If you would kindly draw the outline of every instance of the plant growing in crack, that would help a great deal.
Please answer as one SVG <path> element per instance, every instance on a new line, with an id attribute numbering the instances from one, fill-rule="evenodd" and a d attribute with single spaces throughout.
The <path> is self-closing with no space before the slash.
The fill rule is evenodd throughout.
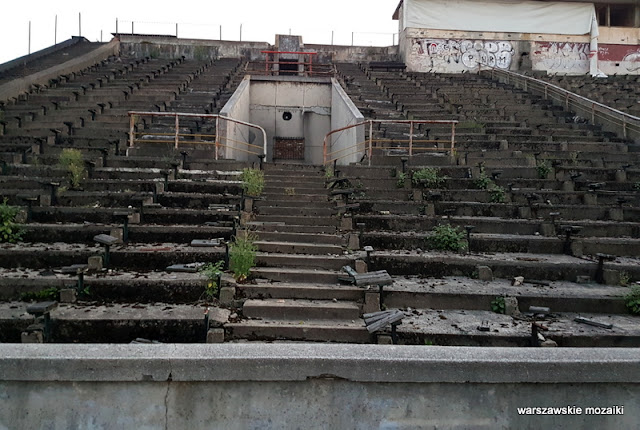
<path id="1" fill-rule="evenodd" d="M 251 268 L 255 266 L 257 247 L 254 242 L 257 239 L 255 235 L 245 231 L 234 238 L 234 241 L 230 244 L 229 257 L 229 269 L 233 272 L 233 276 L 236 281 L 241 282 L 245 281 L 250 275 Z"/>
<path id="2" fill-rule="evenodd" d="M 435 188 L 439 187 L 444 183 L 447 178 L 441 175 L 440 169 L 436 168 L 428 167 L 413 172 L 412 179 L 412 183 L 415 185 L 422 185 L 428 188 Z"/>
<path id="3" fill-rule="evenodd" d="M 9 205 L 7 204 L 8 200 L 6 197 L 0 205 L 0 243 L 6 242 L 7 243 L 14 243 L 22 240 L 23 230 L 17 225 L 16 221 L 19 211 L 18 207 Z"/>
<path id="4" fill-rule="evenodd" d="M 76 149 L 66 148 L 60 153 L 59 160 L 59 164 L 66 172 L 69 183 L 71 188 L 75 189 L 79 188 L 81 184 L 87 177 L 87 173 L 83 157 L 82 152 Z"/>
<path id="5" fill-rule="evenodd" d="M 499 296 L 494 299 L 491 303 L 491 310 L 496 313 L 501 314 L 505 314 L 506 307 L 505 302 L 505 298 L 501 296 Z"/>
<path id="6" fill-rule="evenodd" d="M 223 272 L 224 261 L 219 261 L 215 263 L 209 263 L 201 267 L 198 271 L 202 274 L 207 278 L 207 283 L 203 294 L 207 300 L 211 301 L 218 297 L 220 285 L 220 278 Z"/>
<path id="7" fill-rule="evenodd" d="M 257 169 L 247 168 L 243 169 L 243 170 L 240 178 L 242 182 L 242 186 L 244 191 L 246 195 L 253 197 L 257 197 L 261 195 L 264 189 L 265 184 L 264 173 L 263 171 Z"/>
<path id="8" fill-rule="evenodd" d="M 458 227 L 454 227 L 447 224 L 442 224 L 435 227 L 431 232 L 431 234 L 428 239 L 429 244 L 433 249 L 457 252 L 463 251 L 467 246 L 464 232 Z"/>
<path id="9" fill-rule="evenodd" d="M 635 315 L 640 315 L 640 286 L 633 286 L 630 292 L 624 297 L 625 305 L 629 311 L 631 313 Z"/>

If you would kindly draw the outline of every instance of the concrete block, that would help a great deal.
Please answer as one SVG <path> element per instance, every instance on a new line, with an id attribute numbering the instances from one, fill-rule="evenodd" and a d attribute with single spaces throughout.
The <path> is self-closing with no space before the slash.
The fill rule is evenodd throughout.
<path id="1" fill-rule="evenodd" d="M 423 194 L 422 190 L 415 189 L 417 190 L 413 190 L 413 201 L 418 202 L 424 201 L 423 200 Z"/>
<path id="2" fill-rule="evenodd" d="M 254 199 L 252 198 L 245 198 L 244 201 L 244 209 L 245 211 L 250 213 L 253 212 L 254 203 Z"/>
<path id="3" fill-rule="evenodd" d="M 624 212 L 623 208 L 610 208 L 608 212 L 609 218 L 610 220 L 615 221 L 624 221 Z"/>
<path id="4" fill-rule="evenodd" d="M 391 345 L 393 344 L 392 337 L 389 335 L 380 334 L 378 335 L 377 336 L 377 344 Z"/>
<path id="5" fill-rule="evenodd" d="M 368 267 L 365 261 L 361 260 L 356 260 L 355 263 L 355 269 L 357 273 L 367 273 L 368 271 Z"/>
<path id="6" fill-rule="evenodd" d="M 528 219 L 532 218 L 531 213 L 531 208 L 530 208 L 526 206 L 521 206 L 519 207 L 518 208 L 518 214 L 519 218 L 524 219 Z"/>
<path id="7" fill-rule="evenodd" d="M 140 214 L 138 213 L 134 213 L 129 216 L 129 224 L 140 224 Z"/>
<path id="8" fill-rule="evenodd" d="M 592 283 L 592 280 L 590 276 L 582 275 L 580 275 L 576 277 L 576 283 L 583 284 L 587 284 Z"/>
<path id="9" fill-rule="evenodd" d="M 42 331 L 33 331 L 31 332 L 22 332 L 21 335 L 21 343 L 44 343 L 44 339 Z"/>
<path id="10" fill-rule="evenodd" d="M 209 319 L 209 328 L 222 328 L 222 326 L 228 322 L 231 311 L 227 309 L 216 307 L 210 307 L 208 311 Z"/>
<path id="11" fill-rule="evenodd" d="M 584 255 L 583 248 L 583 242 L 580 240 L 573 240 L 571 243 L 571 251 L 572 255 L 576 257 L 580 257 Z"/>
<path id="12" fill-rule="evenodd" d="M 240 219 L 240 223 L 241 225 L 245 225 L 249 222 L 251 221 L 252 217 L 253 214 L 251 212 L 243 211 L 241 213 Z"/>
<path id="13" fill-rule="evenodd" d="M 341 220 L 341 224 L 340 229 L 343 231 L 349 231 L 353 229 L 352 217 L 343 217 Z"/>
<path id="14" fill-rule="evenodd" d="M 206 342 L 207 344 L 216 343 L 224 343 L 224 329 L 220 328 L 216 328 L 214 329 L 209 329 L 207 333 Z"/>
<path id="15" fill-rule="evenodd" d="M 39 205 L 44 207 L 47 206 L 51 206 L 51 198 L 50 194 L 43 194 L 39 195 Z"/>
<path id="16" fill-rule="evenodd" d="M 550 339 L 546 339 L 546 340 L 540 343 L 540 347 L 556 347 L 558 346 L 556 342 Z"/>
<path id="17" fill-rule="evenodd" d="M 508 141 L 506 140 L 500 140 L 499 147 L 500 150 L 508 150 L 509 146 Z"/>
<path id="18" fill-rule="evenodd" d="M 363 309 L 363 313 L 369 313 L 378 312 L 381 310 L 380 299 L 380 294 L 377 292 L 365 292 L 365 297 Z"/>
<path id="19" fill-rule="evenodd" d="M 607 285 L 619 285 L 620 283 L 620 273 L 618 270 L 610 269 L 604 269 L 603 272 L 604 283 Z"/>
<path id="20" fill-rule="evenodd" d="M 349 234 L 348 237 L 348 249 L 355 250 L 359 249 L 360 247 L 359 235 L 357 234 Z"/>
<path id="21" fill-rule="evenodd" d="M 525 162 L 526 160 L 525 166 L 530 167 L 536 167 L 537 163 L 535 157 L 528 156 L 526 157 L 525 158 Z"/>
<path id="22" fill-rule="evenodd" d="M 164 182 L 155 182 L 155 190 L 157 194 L 160 194 L 165 192 L 165 186 Z"/>
<path id="23" fill-rule="evenodd" d="M 434 217 L 435 215 L 435 205 L 431 203 L 432 204 L 427 204 L 425 207 L 425 215 L 429 217 Z"/>
<path id="24" fill-rule="evenodd" d="M 228 287 L 224 287 L 220 288 L 219 301 L 222 306 L 228 306 L 232 304 L 234 299 L 235 299 L 236 289 L 235 287 L 231 287 L 227 286 Z"/>
<path id="25" fill-rule="evenodd" d="M 627 180 L 627 174 L 625 170 L 617 170 L 615 173 L 615 181 L 618 182 L 626 182 Z"/>
<path id="26" fill-rule="evenodd" d="M 575 190 L 575 183 L 572 181 L 564 181 L 562 184 L 562 191 L 569 192 L 574 192 Z"/>
<path id="27" fill-rule="evenodd" d="M 593 193 L 585 193 L 583 196 L 583 201 L 585 205 L 594 206 L 598 205 L 597 200 L 597 194 Z"/>
<path id="28" fill-rule="evenodd" d="M 118 240 L 117 244 L 118 243 L 122 243 L 123 241 L 124 234 L 123 233 L 123 228 L 111 228 L 110 231 L 109 235 L 117 238 Z"/>
<path id="29" fill-rule="evenodd" d="M 551 237 L 556 236 L 556 228 L 554 224 L 550 223 L 542 223 L 540 226 L 540 234 L 543 236 L 547 237 Z"/>
<path id="30" fill-rule="evenodd" d="M 63 303 L 75 303 L 77 299 L 76 289 L 61 289 L 59 293 L 60 295 L 60 302 Z"/>
<path id="31" fill-rule="evenodd" d="M 101 256 L 92 256 L 88 258 L 88 270 L 93 272 L 96 271 L 101 271 L 103 268 L 103 257 Z"/>
<path id="32" fill-rule="evenodd" d="M 492 269 L 490 267 L 486 266 L 476 266 L 476 269 L 478 273 L 478 279 L 484 281 L 492 281 L 493 279 Z"/>
<path id="33" fill-rule="evenodd" d="M 505 297 L 505 314 L 511 316 L 516 316 L 520 314 L 518 303 L 518 301 L 516 297 Z"/>

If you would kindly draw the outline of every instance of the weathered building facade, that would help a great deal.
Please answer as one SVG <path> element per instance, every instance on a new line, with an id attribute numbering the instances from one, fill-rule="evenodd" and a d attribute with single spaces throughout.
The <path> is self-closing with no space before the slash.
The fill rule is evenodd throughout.
<path id="1" fill-rule="evenodd" d="M 410 70 L 459 73 L 475 70 L 482 64 L 510 70 L 522 70 L 545 71 L 550 74 L 640 74 L 640 1 L 634 0 L 613 2 L 529 1 L 494 0 L 486 1 L 462 0 L 401 0 L 393 16 L 399 21 L 400 55 Z"/>

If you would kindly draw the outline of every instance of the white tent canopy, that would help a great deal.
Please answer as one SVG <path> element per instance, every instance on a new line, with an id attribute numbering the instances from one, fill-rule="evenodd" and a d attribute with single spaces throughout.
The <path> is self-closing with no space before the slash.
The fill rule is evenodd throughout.
<path id="1" fill-rule="evenodd" d="M 403 30 L 409 27 L 414 28 L 471 31 L 534 33 L 580 35 L 591 33 L 595 10 L 593 3 L 579 3 L 503 0 L 484 1 L 462 0 L 404 0 L 403 15 Z"/>

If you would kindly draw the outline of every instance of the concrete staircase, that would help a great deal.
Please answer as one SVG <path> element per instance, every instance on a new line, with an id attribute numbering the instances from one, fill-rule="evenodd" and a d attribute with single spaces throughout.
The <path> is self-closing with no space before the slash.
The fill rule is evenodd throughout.
<path id="1" fill-rule="evenodd" d="M 317 167 L 289 165 L 265 165 L 265 188 L 263 198 L 255 202 L 256 218 L 246 226 L 257 235 L 257 266 L 251 273 L 258 279 L 256 284 L 238 285 L 239 295 L 246 300 L 242 311 L 246 320 L 225 326 L 231 339 L 324 341 L 335 342 L 369 342 L 369 336 L 361 319 L 363 295 L 363 289 L 338 284 L 337 278 L 342 265 L 353 265 L 353 255 L 346 252 L 346 241 L 338 231 L 339 222 L 332 204 L 328 200 L 323 171 Z"/>

